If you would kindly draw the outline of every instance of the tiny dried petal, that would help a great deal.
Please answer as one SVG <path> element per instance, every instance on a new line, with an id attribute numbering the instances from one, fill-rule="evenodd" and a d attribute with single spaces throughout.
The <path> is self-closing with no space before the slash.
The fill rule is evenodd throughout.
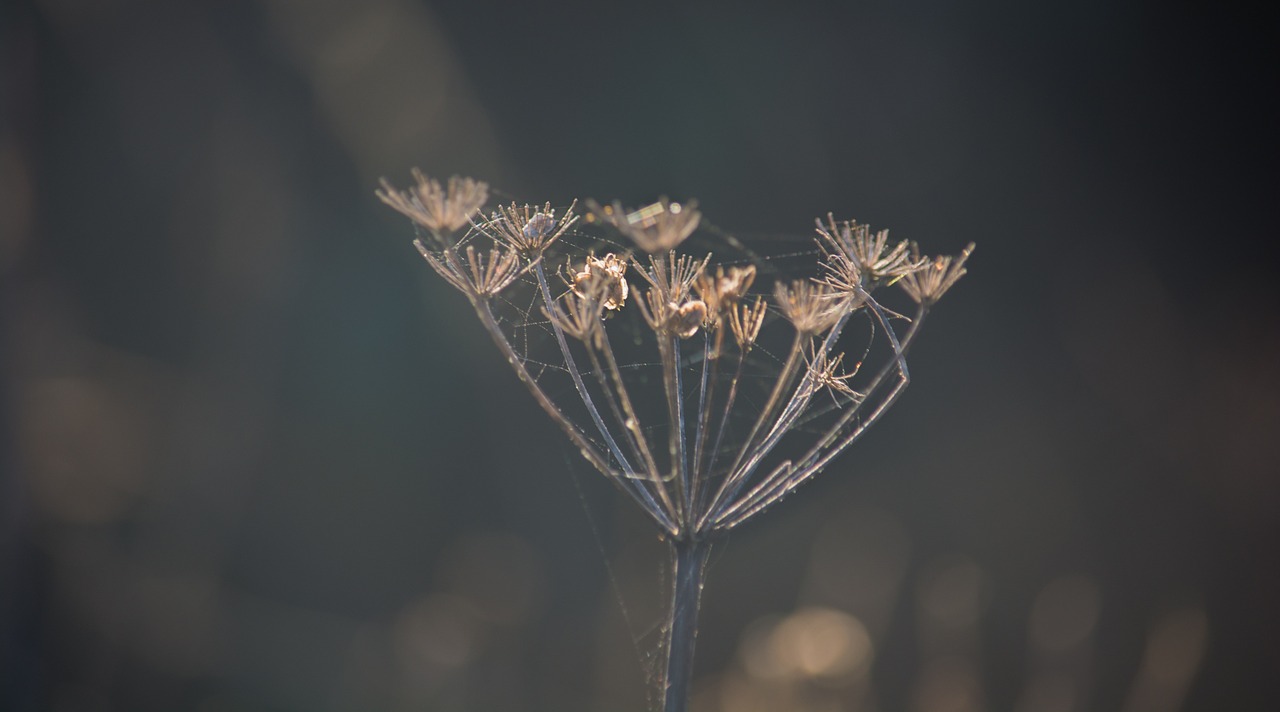
<path id="1" fill-rule="evenodd" d="M 707 314 L 706 304 L 700 300 L 693 300 L 679 306 L 670 305 L 671 314 L 668 320 L 668 329 L 673 333 L 681 338 L 686 339 L 695 335 L 705 319 Z"/>
<path id="2" fill-rule="evenodd" d="M 704 326 L 711 328 L 717 327 L 723 315 L 734 308 L 735 304 L 744 296 L 754 280 L 757 271 L 753 264 L 743 267 L 737 266 L 731 267 L 726 271 L 724 267 L 717 267 L 714 277 L 705 271 L 697 277 L 694 286 L 699 296 L 707 304 L 707 320 Z"/>

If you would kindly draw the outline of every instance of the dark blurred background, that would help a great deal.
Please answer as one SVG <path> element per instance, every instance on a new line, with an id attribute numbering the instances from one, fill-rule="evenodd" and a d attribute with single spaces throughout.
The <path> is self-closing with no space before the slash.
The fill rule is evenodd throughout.
<path id="1" fill-rule="evenodd" d="M 944 2 L 555 4 L 397 0 L 8 0 L 0 9 L 0 706 L 14 711 L 642 710 L 659 612 L 661 550 L 652 532 L 584 465 L 517 382 L 459 296 L 421 264 L 406 221 L 373 198 L 380 175 L 404 184 L 410 168 L 478 176 L 518 200 L 699 198 L 710 223 L 738 235 L 809 235 L 812 218 L 833 209 L 948 253 L 977 241 L 969 275 L 941 305 L 913 355 L 913 386 L 891 415 L 817 481 L 734 536 L 715 559 L 704 601 L 695 708 L 701 712 L 1275 710 L 1280 641 L 1280 338 L 1275 309 L 1277 25 L 1248 11 L 1150 2 Z"/>

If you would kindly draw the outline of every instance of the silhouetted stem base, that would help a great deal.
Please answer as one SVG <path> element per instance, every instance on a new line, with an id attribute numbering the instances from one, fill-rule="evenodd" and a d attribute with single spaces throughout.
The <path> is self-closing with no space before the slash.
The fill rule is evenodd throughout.
<path id="1" fill-rule="evenodd" d="M 663 694 L 663 712 L 686 712 L 690 693 L 700 600 L 704 580 L 705 566 L 711 545 L 706 541 L 672 540 L 671 545 L 672 579 L 672 594 L 666 651 L 667 657 Z"/>

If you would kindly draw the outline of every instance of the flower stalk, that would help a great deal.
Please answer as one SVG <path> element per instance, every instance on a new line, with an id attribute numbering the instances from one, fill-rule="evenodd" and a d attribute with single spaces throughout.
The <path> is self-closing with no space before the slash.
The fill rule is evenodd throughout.
<path id="1" fill-rule="evenodd" d="M 711 547 L 710 541 L 694 539 L 674 539 L 670 541 L 669 552 L 672 587 L 665 645 L 666 663 L 663 677 L 662 712 L 685 712 L 691 689 L 698 618 L 707 562 Z"/>
<path id="2" fill-rule="evenodd" d="M 820 255 L 806 278 L 776 281 L 753 292 L 758 268 L 686 249 L 702 218 L 693 201 L 683 205 L 666 199 L 634 210 L 587 201 L 589 211 L 581 223 L 572 205 L 559 214 L 550 204 L 497 206 L 486 218 L 487 184 L 457 177 L 443 184 L 414 171 L 415 185 L 401 192 L 384 181 L 378 196 L 427 234 L 414 242 L 432 269 L 465 295 L 491 338 L 538 403 L 588 461 L 647 515 L 669 546 L 671 585 L 659 698 L 662 712 L 684 712 L 690 691 L 700 601 L 712 542 L 777 503 L 818 473 L 884 415 L 911 381 L 905 357 L 931 307 L 964 275 L 972 244 L 956 257 L 924 257 L 913 242 L 890 243 L 888 234 L 855 222 L 818 221 L 816 243 Z M 898 285 L 918 307 L 910 320 L 883 307 L 872 292 Z M 546 320 L 503 318 L 495 310 L 520 304 L 536 308 Z M 618 236 L 632 241 L 638 253 L 595 251 Z M 547 275 L 547 260 L 556 265 L 563 284 L 554 287 Z M 846 349 L 858 333 L 866 336 L 863 349 Z M 863 353 L 858 362 L 846 367 L 845 353 Z M 874 352 L 878 361 L 865 375 L 862 366 Z M 910 325 L 899 335 L 898 319 Z"/>

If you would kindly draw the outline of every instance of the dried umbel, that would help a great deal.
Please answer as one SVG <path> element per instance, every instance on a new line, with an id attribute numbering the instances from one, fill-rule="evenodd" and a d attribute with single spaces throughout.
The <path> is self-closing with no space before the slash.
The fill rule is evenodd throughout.
<path id="1" fill-rule="evenodd" d="M 913 258 L 925 263 L 923 267 L 905 276 L 900 284 L 905 292 L 918 304 L 934 303 L 960 279 L 966 272 L 963 265 L 975 247 L 972 242 L 957 256 L 936 256 L 931 263 L 926 259 L 919 256 L 918 246 L 914 242 L 911 246 Z"/>
<path id="2" fill-rule="evenodd" d="M 499 206 L 489 219 L 478 224 L 477 229 L 495 241 L 523 254 L 532 257 L 540 256 L 548 247 L 563 235 L 578 218 L 574 213 L 574 205 L 569 206 L 558 220 L 555 216 L 555 211 L 548 202 L 540 211 L 527 204 L 521 207 L 513 203 L 508 206 Z"/>
<path id="3" fill-rule="evenodd" d="M 924 263 L 918 254 L 908 255 L 908 242 L 889 243 L 888 230 L 880 230 L 873 234 L 869 226 L 851 221 L 838 222 L 829 213 L 826 227 L 820 220 L 816 222 L 820 245 L 826 257 L 823 267 L 827 272 L 825 282 L 838 289 L 852 289 L 859 285 L 868 288 L 895 281 L 920 269 Z"/>
<path id="4" fill-rule="evenodd" d="M 428 178 L 415 168 L 412 173 L 417 185 L 403 191 L 397 190 L 384 179 L 378 197 L 390 206 L 409 217 L 417 223 L 442 239 L 468 225 L 471 218 L 488 200 L 488 184 L 471 179 L 454 176 L 448 180 L 446 190 L 437 180 Z"/>
<path id="5" fill-rule="evenodd" d="M 584 297 L 589 293 L 597 294 L 604 309 L 614 311 L 622 308 L 629 294 L 629 286 L 625 277 L 627 266 L 626 260 L 609 253 L 598 259 L 593 254 L 589 255 L 580 269 L 571 272 L 572 278 L 568 282 L 574 293 Z"/>
<path id="6" fill-rule="evenodd" d="M 384 185 L 381 198 L 431 234 L 416 244 L 432 268 L 465 295 L 496 344 L 536 400 L 588 462 L 638 506 L 671 544 L 673 591 L 665 644 L 666 666 L 661 693 L 665 712 L 683 710 L 688 693 L 698 598 L 710 542 L 772 506 L 822 470 L 882 416 L 910 382 L 905 355 L 934 303 L 961 278 L 971 245 L 958 257 L 927 258 L 913 244 L 889 242 L 888 233 L 830 217 L 818 224 L 816 257 L 798 274 L 780 274 L 779 262 L 747 260 L 726 245 L 710 250 L 689 248 L 702 216 L 693 207 L 664 199 L 635 211 L 588 201 L 589 218 L 579 225 L 572 206 L 559 214 L 550 206 L 501 206 L 481 217 L 484 183 L 454 178 L 446 190 L 415 171 L 416 187 L 403 193 Z M 916 305 L 909 319 L 880 305 L 877 290 L 897 282 Z M 548 263 L 558 265 L 560 280 L 547 279 Z M 517 305 L 529 305 L 523 313 L 501 314 Z"/>
<path id="7" fill-rule="evenodd" d="M 701 215 L 696 209 L 696 201 L 685 205 L 671 201 L 664 197 L 657 202 L 634 210 L 626 211 L 618 201 L 602 207 L 594 201 L 588 203 L 593 218 L 609 224 L 635 242 L 640 249 L 651 254 L 655 254 L 673 250 L 688 238 L 698 226 Z"/>

